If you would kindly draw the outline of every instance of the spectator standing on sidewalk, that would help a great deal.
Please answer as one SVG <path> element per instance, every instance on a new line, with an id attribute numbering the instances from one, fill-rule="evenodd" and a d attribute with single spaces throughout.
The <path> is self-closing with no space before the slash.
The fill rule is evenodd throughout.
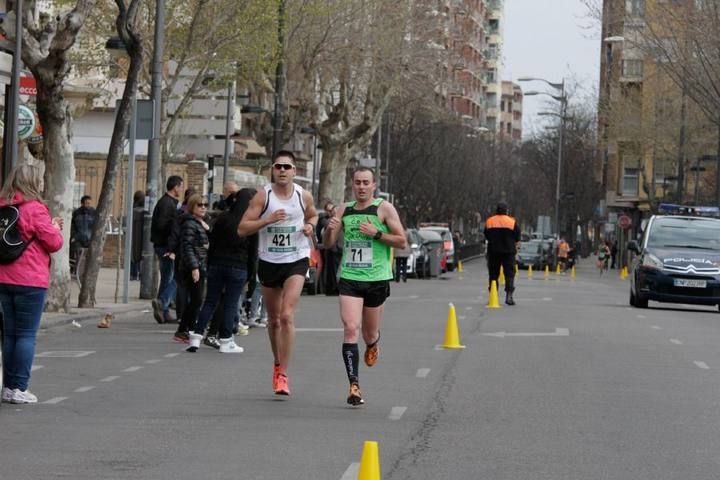
<path id="1" fill-rule="evenodd" d="M 403 282 L 407 282 L 407 265 L 408 259 L 411 253 L 410 242 L 407 242 L 403 248 L 395 248 L 394 252 L 395 264 L 394 278 L 396 283 L 400 283 L 401 278 Z M 407 231 L 406 236 L 407 238 Z M 457 246 L 456 249 L 457 252 Z"/>
<path id="2" fill-rule="evenodd" d="M 503 268 L 506 281 L 505 287 L 506 297 L 505 304 L 510 305 L 516 305 L 513 297 L 517 246 L 521 238 L 521 232 L 519 226 L 514 218 L 508 215 L 508 206 L 505 202 L 501 202 L 497 205 L 495 214 L 487 219 L 484 231 L 485 237 L 488 243 L 486 256 L 489 274 L 489 289 L 493 281 L 498 282 L 501 265 Z"/>
<path id="3" fill-rule="evenodd" d="M 157 296 L 152 302 L 154 318 L 159 323 L 171 323 L 176 320 L 169 314 L 169 307 L 175 296 L 176 286 L 174 275 L 174 268 L 175 250 L 170 244 L 173 229 L 178 216 L 178 203 L 185 184 L 180 176 L 170 176 L 166 183 L 166 193 L 158 201 L 153 211 L 151 229 L 151 240 L 160 265 L 160 283 Z"/>
<path id="4" fill-rule="evenodd" d="M 3 312 L 2 364 L 4 385 L 2 389 L 2 401 L 18 404 L 37 403 L 37 397 L 28 390 L 36 341 L 50 275 L 50 254 L 60 250 L 63 243 L 62 230 L 63 218 L 51 218 L 48 207 L 42 200 L 43 182 L 43 173 L 40 167 L 25 163 L 14 167 L 0 193 L 0 206 L 14 206 L 19 212 L 17 230 L 26 245 L 25 250 L 12 263 L 0 265 L 0 302 Z"/>
<path id="5" fill-rule="evenodd" d="M 172 340 L 182 343 L 189 343 L 189 332 L 194 329 L 202 303 L 207 274 L 207 257 L 209 245 L 208 234 L 210 226 L 204 221 L 209 206 L 207 200 L 198 194 L 192 194 L 189 199 L 187 205 L 187 212 L 182 215 L 180 222 L 180 241 L 178 249 L 179 259 L 178 264 L 177 281 L 184 288 L 188 298 L 188 303 L 184 307 L 180 324 Z"/>
<path id="6" fill-rule="evenodd" d="M 131 266 L 130 280 L 139 280 L 140 269 L 142 258 L 143 232 L 143 228 L 145 212 L 144 208 L 145 196 L 144 191 L 136 191 L 133 196 L 132 231 Z"/>
<path id="7" fill-rule="evenodd" d="M 216 220 L 209 238 L 210 242 L 207 265 L 207 293 L 197 323 L 190 334 L 190 346 L 187 351 L 197 351 L 208 323 L 218 305 L 222 305 L 223 314 L 219 330 L 219 349 L 221 353 L 241 353 L 244 349 L 235 344 L 233 337 L 233 325 L 238 312 L 239 302 L 249 275 L 255 275 L 258 242 L 256 234 L 245 237 L 238 236 L 237 229 L 241 219 L 248 207 L 250 200 L 257 193 L 255 189 L 246 188 L 228 197 L 226 201 L 226 209 Z"/>
<path id="8" fill-rule="evenodd" d="M 74 263 L 77 267 L 79 258 L 83 250 L 89 248 L 92 233 L 92 229 L 96 221 L 97 216 L 96 211 L 91 205 L 92 198 L 85 194 L 81 199 L 81 206 L 74 211 L 72 215 L 71 225 L 70 254 L 75 261 Z"/>

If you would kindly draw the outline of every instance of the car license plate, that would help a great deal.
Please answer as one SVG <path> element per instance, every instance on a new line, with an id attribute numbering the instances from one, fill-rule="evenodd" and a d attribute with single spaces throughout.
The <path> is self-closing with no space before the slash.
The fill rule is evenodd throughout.
<path id="1" fill-rule="evenodd" d="M 674 286 L 678 287 L 699 288 L 707 288 L 707 280 L 679 279 L 674 279 Z"/>

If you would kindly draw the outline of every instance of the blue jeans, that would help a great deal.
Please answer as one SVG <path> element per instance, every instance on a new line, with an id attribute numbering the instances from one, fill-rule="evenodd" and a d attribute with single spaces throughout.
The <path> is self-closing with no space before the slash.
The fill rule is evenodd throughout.
<path id="1" fill-rule="evenodd" d="M 259 279 L 256 279 L 256 285 L 251 298 L 250 310 L 250 314 L 249 316 L 251 320 L 257 320 L 266 318 L 266 309 L 263 301 L 261 305 L 262 297 L 262 289 L 260 284 Z"/>
<path id="2" fill-rule="evenodd" d="M 4 386 L 13 389 L 27 390 L 29 382 L 37 335 L 44 306 L 46 289 L 42 288 L 0 284 L 0 301 L 3 311 L 3 328 L 4 334 L 2 354 L 4 379 Z"/>
<path id="3" fill-rule="evenodd" d="M 168 312 L 171 301 L 175 298 L 176 290 L 176 283 L 174 277 L 174 261 L 168 256 L 164 256 L 168 249 L 165 247 L 155 247 L 154 250 L 159 259 L 160 283 L 157 297 L 163 308 L 164 312 Z"/>
<path id="4" fill-rule="evenodd" d="M 231 338 L 234 320 L 238 310 L 239 300 L 247 279 L 247 272 L 244 268 L 218 265 L 210 265 L 208 268 L 206 296 L 194 332 L 203 334 L 211 318 L 222 297 L 223 301 L 223 320 L 219 329 L 219 338 Z"/>

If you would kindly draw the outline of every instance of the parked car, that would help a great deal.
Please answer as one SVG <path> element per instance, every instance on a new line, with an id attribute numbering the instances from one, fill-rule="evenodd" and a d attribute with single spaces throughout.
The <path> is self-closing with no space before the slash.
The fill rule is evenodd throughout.
<path id="1" fill-rule="evenodd" d="M 437 276 L 442 273 L 447 269 L 447 254 L 444 248 L 444 241 L 440 233 L 431 230 L 421 229 L 417 231 L 422 243 L 422 245 L 426 253 L 421 262 L 417 262 L 417 272 L 419 278 L 429 278 L 433 276 Z M 439 258 L 439 266 L 436 270 L 431 263 L 433 258 Z"/>
<path id="2" fill-rule="evenodd" d="M 417 266 L 418 262 L 423 263 L 427 253 L 422 243 L 422 240 L 416 229 L 411 228 L 406 230 L 407 239 L 411 252 L 407 262 L 407 272 L 408 276 L 417 276 Z"/>
<path id="3" fill-rule="evenodd" d="M 720 305 L 720 219 L 703 217 L 688 216 L 656 215 L 650 218 L 640 241 L 631 240 L 628 244 L 628 249 L 636 254 L 631 265 L 630 304 L 635 307 L 647 309 L 649 300 L 673 303 L 712 305 Z"/>
<path id="4" fill-rule="evenodd" d="M 528 241 L 520 244 L 520 248 L 517 254 L 516 261 L 519 269 L 528 269 L 530 265 L 536 271 L 542 270 L 548 263 L 548 259 L 543 247 L 542 241 Z"/>
<path id="5" fill-rule="evenodd" d="M 443 242 L 443 246 L 446 256 L 446 271 L 453 271 L 455 268 L 455 243 L 453 239 L 452 233 L 449 228 L 449 224 L 445 223 L 420 223 L 420 231 L 427 230 L 436 232 L 441 235 Z"/>

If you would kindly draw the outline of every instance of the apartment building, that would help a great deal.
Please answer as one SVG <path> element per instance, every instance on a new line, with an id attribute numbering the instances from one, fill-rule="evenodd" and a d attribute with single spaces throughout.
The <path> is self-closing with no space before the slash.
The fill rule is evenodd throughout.
<path id="1" fill-rule="evenodd" d="M 598 146 L 596 161 L 596 176 L 605 191 L 605 196 L 598 208 L 601 218 L 607 221 L 605 231 L 607 235 L 621 238 L 636 234 L 644 218 L 650 215 L 660 202 L 692 203 L 706 203 L 714 199 L 716 167 L 717 131 L 703 116 L 698 106 L 685 94 L 683 85 L 669 75 L 667 62 L 677 61 L 668 55 L 662 44 L 675 45 L 681 41 L 677 22 L 683 18 L 678 12 L 680 8 L 698 8 L 692 0 L 603 0 L 601 73 L 599 93 Z M 625 214 L 633 220 L 630 234 L 617 227 L 617 217 Z M 667 12 L 672 13 L 674 25 L 667 23 Z M 715 160 L 706 163 L 703 159 Z"/>
<path id="2" fill-rule="evenodd" d="M 515 144 L 520 144 L 522 137 L 522 131 L 523 93 L 520 86 L 510 81 L 502 81 L 501 86 L 500 115 L 500 121 L 498 131 L 498 135 L 502 138 Z"/>
<path id="3" fill-rule="evenodd" d="M 503 16 L 503 0 L 440 0 L 438 9 L 441 26 L 441 45 L 447 52 L 447 60 L 444 66 L 443 77 L 444 83 L 438 88 L 436 100 L 461 117 L 468 126 L 479 128 L 483 127 L 496 132 L 499 125 L 501 88 L 500 73 L 502 65 L 501 61 Z"/>

